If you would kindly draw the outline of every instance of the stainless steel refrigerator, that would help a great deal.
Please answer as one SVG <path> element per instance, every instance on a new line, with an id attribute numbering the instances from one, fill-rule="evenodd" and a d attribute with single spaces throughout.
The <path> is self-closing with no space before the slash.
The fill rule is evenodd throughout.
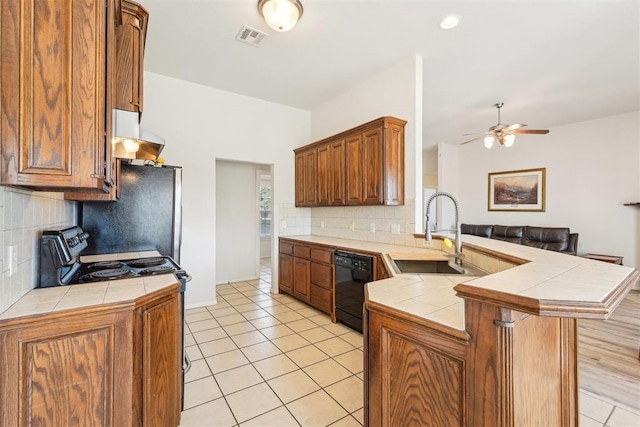
<path id="1" fill-rule="evenodd" d="M 182 223 L 181 188 L 182 168 L 173 166 L 134 165 L 122 161 L 119 179 L 120 191 L 119 201 L 111 202 L 82 202 L 79 207 L 79 223 L 84 230 L 89 233 L 89 245 L 82 254 L 98 254 L 137 251 L 156 250 L 165 256 L 171 256 L 178 264 L 180 260 L 181 232 Z"/>

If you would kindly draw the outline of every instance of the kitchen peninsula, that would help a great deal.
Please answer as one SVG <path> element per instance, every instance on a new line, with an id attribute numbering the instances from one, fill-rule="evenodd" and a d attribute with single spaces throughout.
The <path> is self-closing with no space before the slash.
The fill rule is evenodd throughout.
<path id="1" fill-rule="evenodd" d="M 462 249 L 469 261 L 484 265 L 489 274 L 475 278 L 460 278 L 453 289 L 462 301 L 448 309 L 455 320 L 447 325 L 438 320 L 438 312 L 419 314 L 407 310 L 409 300 L 428 302 L 428 289 L 433 276 L 396 277 L 368 285 L 365 307 L 365 415 L 369 426 L 392 425 L 479 425 L 504 426 L 537 425 L 574 426 L 578 424 L 578 385 L 577 318 L 607 319 L 640 276 L 638 270 L 549 251 L 466 235 Z M 490 266 L 500 261 L 513 263 L 513 267 L 495 273 Z"/>
<path id="2" fill-rule="evenodd" d="M 484 275 L 398 274 L 393 264 L 394 251 L 406 255 L 441 251 L 441 241 L 435 239 L 430 248 L 408 247 L 317 236 L 288 236 L 288 241 L 378 255 L 390 277 L 369 283 L 366 288 L 364 322 L 365 417 L 369 426 L 422 425 L 449 426 L 499 426 L 540 425 L 577 426 L 578 420 L 578 383 L 577 318 L 606 319 L 640 278 L 640 272 L 635 269 L 540 249 L 472 236 L 464 236 L 462 249 L 467 263 L 482 271 Z"/>

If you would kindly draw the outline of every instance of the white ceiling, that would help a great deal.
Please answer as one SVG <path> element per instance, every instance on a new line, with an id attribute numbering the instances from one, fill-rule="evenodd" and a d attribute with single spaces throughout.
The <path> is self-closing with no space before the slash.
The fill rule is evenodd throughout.
<path id="1" fill-rule="evenodd" d="M 531 128 L 547 128 L 631 111 L 640 110 L 640 1 L 602 0 L 466 0 L 303 0 L 304 14 L 297 26 L 289 33 L 278 33 L 269 29 L 258 13 L 256 0 L 140 0 L 150 14 L 145 57 L 145 70 L 252 97 L 310 110 L 375 74 L 417 54 L 423 57 L 424 78 L 423 135 L 425 148 L 441 142 L 458 143 L 470 138 L 461 134 L 483 131 L 498 121 L 493 103 L 505 102 L 502 112 L 502 123 L 526 123 Z M 234 40 L 244 24 L 269 33 L 258 48 Z M 460 26 L 448 31 L 439 29 L 439 21 L 450 12 L 461 16 Z M 538 135 L 529 135 L 525 138 L 545 138 Z"/>

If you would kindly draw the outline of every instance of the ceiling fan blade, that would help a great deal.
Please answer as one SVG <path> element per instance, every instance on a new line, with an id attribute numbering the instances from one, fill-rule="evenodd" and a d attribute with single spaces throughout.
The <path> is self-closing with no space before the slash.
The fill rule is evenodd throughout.
<path id="1" fill-rule="evenodd" d="M 478 136 L 466 141 L 463 142 L 459 145 L 463 145 L 474 141 L 479 139 L 483 138 L 484 134 L 479 136 Z"/>
<path id="2" fill-rule="evenodd" d="M 516 124 L 509 125 L 502 129 L 506 132 L 511 132 L 513 131 L 527 126 L 526 124 L 514 123 Z"/>
<path id="3" fill-rule="evenodd" d="M 548 134 L 550 130 L 544 129 L 517 129 L 519 130 L 515 130 L 511 133 L 518 134 Z"/>

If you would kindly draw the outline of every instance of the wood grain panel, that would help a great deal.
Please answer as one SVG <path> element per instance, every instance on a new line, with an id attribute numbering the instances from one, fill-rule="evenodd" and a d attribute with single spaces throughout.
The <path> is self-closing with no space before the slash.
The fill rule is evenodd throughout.
<path id="1" fill-rule="evenodd" d="M 333 269 L 331 265 L 326 265 L 313 262 L 311 264 L 311 275 L 310 277 L 311 283 L 319 286 L 327 290 L 331 291 L 333 283 Z"/>
<path id="2" fill-rule="evenodd" d="M 143 394 L 144 404 L 143 425 L 151 427 L 164 425 L 169 426 L 175 426 L 179 424 L 180 418 L 180 400 L 181 342 L 179 334 L 174 333 L 180 330 L 179 298 L 175 297 L 148 308 L 144 311 L 143 326 L 144 330 L 143 334 L 144 338 L 143 374 L 144 384 Z"/>
<path id="3" fill-rule="evenodd" d="M 81 3 L 77 6 L 56 8 L 56 4 L 46 1 L 29 0 L 22 3 L 24 16 L 33 16 L 32 20 L 25 20 L 22 44 L 22 58 L 31 59 L 23 69 L 22 106 L 23 149 L 20 164 L 20 172 L 37 171 L 44 168 L 49 173 L 71 174 L 71 131 L 71 108 L 73 103 L 74 87 L 72 79 L 72 52 L 74 35 L 73 18 L 76 11 L 85 16 L 87 12 Z M 90 73 L 91 64 L 87 64 L 89 68 Z"/>
<path id="4" fill-rule="evenodd" d="M 113 375 L 111 369 L 113 357 L 112 350 L 113 328 L 104 328 L 95 331 L 54 339 L 25 343 L 22 352 L 24 363 L 24 372 L 22 392 L 24 418 L 30 425 L 89 426 L 107 426 L 111 424 L 110 414 L 112 403 L 110 393 Z M 60 405 L 59 402 L 74 402 L 69 405 Z"/>
<path id="5" fill-rule="evenodd" d="M 364 164 L 363 171 L 363 198 L 364 204 L 370 205 L 383 204 L 383 189 L 382 185 L 383 179 L 383 149 L 382 128 L 378 128 L 369 130 L 363 133 L 362 141 L 363 149 L 363 160 Z"/>
<path id="6" fill-rule="evenodd" d="M 331 190 L 330 161 L 331 161 L 330 154 L 330 146 L 327 144 L 317 148 L 317 167 L 316 180 L 317 188 L 316 201 L 318 206 L 329 206 L 331 197 L 330 194 Z"/>
<path id="7" fill-rule="evenodd" d="M 390 205 L 402 205 L 404 202 L 404 164 L 405 160 L 404 143 L 404 125 L 393 124 L 389 123 L 385 131 L 384 178 L 383 182 L 385 186 L 384 197 L 385 204 Z"/>
<path id="8" fill-rule="evenodd" d="M 347 205 L 359 205 L 363 203 L 363 159 L 362 134 L 355 134 L 346 138 L 345 146 L 346 158 L 346 193 L 345 197 Z"/>
<path id="9" fill-rule="evenodd" d="M 142 113 L 143 64 L 144 48 L 146 33 L 148 14 L 146 10 L 136 3 L 124 0 L 122 11 L 122 25 L 116 28 L 116 43 L 117 47 L 115 72 L 116 76 L 115 103 L 115 108 Z"/>
<path id="10" fill-rule="evenodd" d="M 465 387 L 461 384 L 463 365 L 460 360 L 456 360 L 422 344 L 390 332 L 387 339 L 385 364 L 388 370 L 388 398 L 390 406 L 387 421 L 389 426 L 427 426 L 448 426 L 463 425 L 462 414 L 462 391 Z"/>
<path id="11" fill-rule="evenodd" d="M 329 166 L 330 174 L 330 196 L 329 205 L 345 205 L 346 201 L 345 194 L 346 183 L 345 174 L 345 164 L 346 160 L 345 147 L 345 138 L 341 138 L 330 143 L 330 162 Z"/>

